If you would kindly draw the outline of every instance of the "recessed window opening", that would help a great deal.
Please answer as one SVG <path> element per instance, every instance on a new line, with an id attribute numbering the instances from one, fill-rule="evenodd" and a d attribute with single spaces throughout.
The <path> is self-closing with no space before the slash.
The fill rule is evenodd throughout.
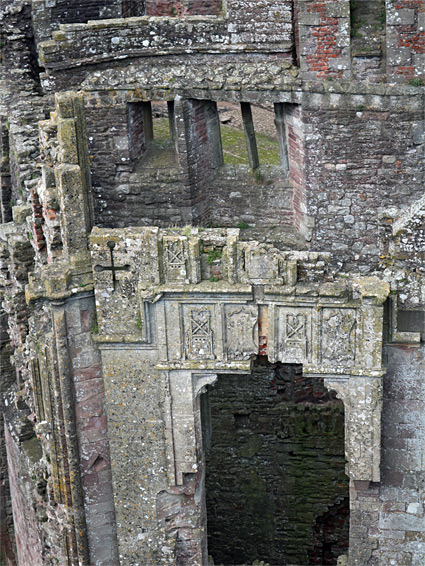
<path id="1" fill-rule="evenodd" d="M 145 13 L 145 4 L 144 0 L 122 0 L 122 14 L 124 18 L 130 17 L 134 17 L 143 16 Z"/>
<path id="2" fill-rule="evenodd" d="M 349 506 L 348 479 L 345 473 L 344 426 L 344 404 L 325 388 L 322 378 L 305 376 L 301 364 L 272 364 L 264 357 L 255 359 L 252 375 L 220 375 L 216 384 L 208 389 L 208 410 L 203 410 L 202 419 L 208 441 L 203 444 L 206 457 L 206 488 L 208 552 L 215 564 L 229 566 L 252 564 L 257 560 L 276 566 L 285 564 L 310 565 L 336 565 L 338 558 L 348 553 Z"/>
<path id="3" fill-rule="evenodd" d="M 174 101 L 160 101 L 158 102 L 153 102 L 152 105 L 153 138 L 157 144 L 169 142 L 175 140 L 174 104 Z"/>
<path id="4" fill-rule="evenodd" d="M 287 160 L 282 160 L 279 137 L 282 136 L 282 145 L 286 147 L 286 138 L 284 124 L 279 128 L 277 121 L 278 116 L 284 121 L 284 113 L 277 114 L 277 107 L 281 108 L 285 105 L 261 104 L 252 104 L 244 102 L 236 104 L 221 102 L 218 106 L 220 118 L 224 165 L 246 165 L 255 170 L 262 165 L 281 166 L 287 171 Z"/>
<path id="5" fill-rule="evenodd" d="M 140 167 L 150 167 L 165 168 L 176 163 L 175 140 L 175 126 L 174 101 L 159 101 L 149 102 L 136 102 L 128 104 L 128 136 L 130 161 L 134 170 Z"/>
<path id="6" fill-rule="evenodd" d="M 350 0 L 351 47 L 353 56 L 367 58 L 380 57 L 385 48 L 386 9 L 385 0 Z"/>

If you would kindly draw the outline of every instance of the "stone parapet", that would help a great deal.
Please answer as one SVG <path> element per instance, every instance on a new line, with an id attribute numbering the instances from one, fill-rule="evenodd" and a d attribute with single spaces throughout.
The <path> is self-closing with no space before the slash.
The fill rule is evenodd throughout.
<path id="1" fill-rule="evenodd" d="M 283 24 L 281 34 L 265 46 L 261 43 L 257 43 L 255 36 L 233 34 L 226 20 L 213 16 L 190 16 L 181 20 L 165 17 L 147 17 L 106 20 L 84 24 L 61 25 L 52 35 L 52 39 L 39 44 L 39 59 L 45 67 L 60 69 L 118 59 L 154 55 L 166 55 L 170 53 L 236 53 L 244 51 L 259 52 L 290 52 L 292 48 L 292 26 L 290 22 Z"/>

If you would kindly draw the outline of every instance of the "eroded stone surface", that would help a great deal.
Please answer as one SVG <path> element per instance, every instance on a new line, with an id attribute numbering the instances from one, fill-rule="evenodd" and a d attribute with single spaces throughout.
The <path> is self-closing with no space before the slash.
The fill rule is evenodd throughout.
<path id="1" fill-rule="evenodd" d="M 346 486 L 349 482 L 349 548 L 337 544 L 329 562 L 353 566 L 420 565 L 424 562 L 423 354 L 424 254 L 423 151 L 424 147 L 423 0 L 364 4 L 333 0 L 284 2 L 251 0 L 154 2 L 13 0 L 0 8 L 3 76 L 0 91 L 0 199 L 1 399 L 6 428 L 1 428 L 0 470 L 2 514 L 1 543 L 9 563 L 157 566 L 208 565 L 205 453 L 209 442 L 206 392 L 230 380 L 255 380 L 252 364 L 257 355 L 275 366 L 302 367 L 301 401 L 294 383 L 276 379 L 270 387 L 295 405 L 289 417 L 302 428 L 303 442 L 325 449 L 327 428 L 308 433 L 322 418 L 312 417 L 312 405 L 326 393 L 340 445 L 336 474 L 345 486 L 330 503 L 308 504 L 308 520 L 298 523 L 304 504 L 297 502 L 284 528 L 289 532 L 302 523 L 304 543 L 282 560 L 315 563 L 326 554 L 322 532 L 347 519 Z M 239 104 L 247 142 L 247 164 L 223 166 L 220 103 Z M 251 105 L 262 104 L 276 121 L 278 164 L 258 163 Z M 247 433 L 247 414 L 239 407 L 233 426 L 247 438 L 240 455 L 244 462 L 257 459 L 263 440 L 259 431 Z M 153 139 L 152 102 L 166 107 L 169 129 L 167 141 Z M 288 481 L 302 500 L 301 461 L 286 456 L 282 484 Z M 270 498 L 264 478 L 256 472 L 245 487 L 262 508 Z M 308 465 L 308 478 L 324 461 L 323 454 Z M 264 421 L 274 428 L 273 413 L 264 408 Z M 267 536 L 273 537 L 271 522 L 263 516 Z M 319 490 L 327 492 L 325 477 Z"/>

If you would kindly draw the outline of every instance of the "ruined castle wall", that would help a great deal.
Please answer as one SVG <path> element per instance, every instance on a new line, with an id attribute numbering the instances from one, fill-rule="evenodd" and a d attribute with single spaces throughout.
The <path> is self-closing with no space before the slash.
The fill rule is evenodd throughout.
<path id="1" fill-rule="evenodd" d="M 58 28 L 60 24 L 64 24 L 78 22 L 86 22 L 89 20 L 94 20 L 114 18 L 118 18 L 122 16 L 122 0 L 74 0 L 71 3 L 66 0 L 33 0 L 33 19 L 35 32 L 37 43 L 50 39 L 52 32 Z"/>
<path id="2" fill-rule="evenodd" d="M 308 135 L 306 143 L 306 162 L 309 214 L 315 219 L 312 246 L 333 251 L 345 262 L 345 268 L 354 268 L 359 265 L 364 272 L 371 271 L 377 264 L 379 250 L 378 245 L 378 223 L 377 212 L 380 208 L 389 206 L 406 207 L 423 195 L 423 145 L 416 143 L 415 131 L 424 119 L 423 101 L 420 97 L 410 105 L 406 111 L 407 100 L 403 99 L 394 105 L 391 99 L 377 96 L 374 100 L 381 110 L 369 110 L 364 96 L 358 95 L 352 98 L 359 101 L 357 108 L 333 110 L 308 109 L 303 113 Z"/>
<path id="3" fill-rule="evenodd" d="M 180 17 L 183 15 L 220 15 L 222 8 L 223 0 L 158 0 L 146 0 L 145 5 L 145 13 L 149 16 L 165 16 Z"/>
<path id="4" fill-rule="evenodd" d="M 382 478 L 380 493 L 382 505 L 378 523 L 372 527 L 372 535 L 376 538 L 377 548 L 372 554 L 379 558 L 379 564 L 403 563 L 415 566 L 423 564 L 425 560 L 425 526 L 423 494 L 425 419 L 423 408 L 425 389 L 423 374 L 425 362 L 425 349 L 423 345 L 418 348 L 391 344 L 388 348 L 388 371 L 384 379 Z"/>
<path id="5" fill-rule="evenodd" d="M 6 443 L 9 473 L 9 479 L 11 492 L 15 533 L 16 542 L 19 564 L 30 564 L 36 566 L 42 566 L 46 563 L 43 560 L 43 541 L 40 533 L 41 525 L 40 521 L 41 517 L 36 515 L 36 512 L 32 505 L 34 498 L 34 483 L 31 479 L 27 459 L 27 454 L 25 449 L 16 444 L 9 431 L 7 426 L 5 426 Z M 34 445 L 37 441 L 33 439 Z"/>
<path id="6" fill-rule="evenodd" d="M 297 0 L 299 29 L 300 51 L 300 68 L 304 79 L 310 80 L 317 79 L 336 78 L 349 80 L 351 76 L 350 31 L 350 0 L 325 0 L 318 2 L 310 0 Z"/>
<path id="7" fill-rule="evenodd" d="M 75 413 L 79 443 L 81 475 L 91 560 L 93 564 L 106 565 L 117 561 L 116 546 L 115 515 L 112 492 L 107 419 L 104 408 L 104 385 L 101 370 L 100 353 L 93 343 L 93 334 L 96 322 L 93 297 L 88 297 L 68 302 L 66 316 L 69 353 L 72 363 L 73 380 L 75 391 Z"/>
<path id="8" fill-rule="evenodd" d="M 409 79 L 425 77 L 425 3 L 421 0 L 386 0 L 387 18 L 387 72 L 389 81 L 404 82 Z"/>
<path id="9" fill-rule="evenodd" d="M 208 219 L 204 221 L 204 225 L 212 225 L 234 227 L 241 223 L 245 223 L 251 226 L 260 226 L 272 228 L 292 225 L 294 218 L 292 207 L 293 190 L 289 181 L 285 178 L 283 170 L 278 166 L 261 166 L 261 174 L 257 174 L 257 179 L 249 166 L 242 166 L 226 165 L 209 185 L 208 197 L 209 207 Z"/>
<path id="10" fill-rule="evenodd" d="M 38 140 L 37 121 L 44 118 L 48 103 L 39 97 L 41 88 L 39 74 L 41 70 L 38 65 L 32 23 L 32 10 L 31 3 L 25 0 L 12 0 L 0 11 L 1 45 L 2 88 L 0 102 L 2 149 L 4 165 L 8 162 L 8 171 L 2 171 L 2 188 L 9 196 L 9 204 L 26 203 L 31 187 L 35 185 L 36 170 L 35 161 L 38 155 Z M 7 198 L 6 193 L 2 197 Z"/>
<path id="11" fill-rule="evenodd" d="M 228 17 L 231 22 L 232 43 L 257 43 L 262 44 L 266 43 L 270 46 L 281 44 L 288 41 L 293 42 L 293 3 L 289 0 L 266 0 L 262 2 L 258 2 L 255 0 L 231 0 L 227 2 Z"/>
<path id="12" fill-rule="evenodd" d="M 322 256 L 307 253 L 302 263 L 263 246 L 235 244 L 235 235 L 192 228 L 173 230 L 131 253 L 127 232 L 115 250 L 115 273 L 108 233 L 101 252 L 89 263 L 86 231 L 92 227 L 86 191 L 90 184 L 83 143 L 74 143 L 84 130 L 71 97 L 64 97 L 46 128 L 61 142 L 40 155 L 36 123 L 54 109 L 51 94 L 69 88 L 84 91 L 96 224 L 103 227 L 209 223 L 298 230 L 309 242 L 290 241 L 290 247 L 332 252 L 333 266 L 356 274 L 378 268 L 380 251 L 385 251 L 384 274 L 398 300 L 414 310 L 425 301 L 418 265 L 423 259 L 423 216 L 418 209 L 394 237 L 396 213 L 382 218 L 387 246 L 379 245 L 378 217 L 381 207 L 407 207 L 423 194 L 424 97 L 422 88 L 424 0 L 388 0 L 381 52 L 373 58 L 354 56 L 353 4 L 345 0 L 255 0 L 147 2 L 148 16 L 144 18 L 144 1 L 124 2 L 125 14 L 138 17 L 121 20 L 121 1 L 11 0 L 2 4 L 0 18 L 4 83 L 0 103 L 2 153 L 1 186 L 3 199 L 1 239 L 3 300 L 10 340 L 4 336 L 7 386 L 13 381 L 16 367 L 16 386 L 7 399 L 7 443 L 19 554 L 37 565 L 77 563 L 76 537 L 88 538 L 87 561 L 106 566 L 118 560 L 114 520 L 117 516 L 122 562 L 168 565 L 208 562 L 201 549 L 203 533 L 202 460 L 194 430 L 200 430 L 190 388 L 206 377 L 174 370 L 191 351 L 191 333 L 215 323 L 201 340 L 211 340 L 216 353 L 232 356 L 228 340 L 239 342 L 230 330 L 227 305 L 219 306 L 235 282 L 255 281 L 254 303 L 260 303 L 264 284 L 292 308 L 294 299 L 300 309 L 298 323 L 314 313 L 317 293 L 340 313 L 315 321 L 314 356 L 333 336 L 332 323 L 342 326 L 341 346 L 351 360 L 351 322 L 338 311 L 364 296 L 355 333 L 356 363 L 368 358 L 373 333 L 374 377 L 340 377 L 335 382 L 346 402 L 351 485 L 350 566 L 395 563 L 405 566 L 423 566 L 423 484 L 423 349 L 391 345 L 384 385 L 383 456 L 380 460 L 380 327 L 382 314 L 374 313 L 374 331 L 360 313 L 375 299 L 368 294 L 374 282 L 322 284 L 323 270 L 330 279 L 336 272 L 323 266 Z M 254 177 L 249 170 L 220 169 L 213 151 L 211 101 L 275 103 L 287 106 L 288 180 L 267 166 Z M 151 163 L 145 162 L 142 135 L 133 148 L 127 103 L 175 100 L 178 127 L 177 152 L 159 152 Z M 191 304 L 169 306 L 166 314 L 158 298 L 190 284 L 194 303 L 209 304 L 202 327 Z M 269 349 L 284 347 L 285 310 L 276 305 L 283 318 L 268 318 L 260 304 L 262 323 L 271 322 Z M 185 368 L 220 368 L 223 360 L 199 359 L 195 354 Z M 258 313 L 242 303 L 245 316 L 237 324 L 256 324 Z M 101 292 L 96 296 L 100 328 L 94 318 L 93 273 Z M 24 437 L 14 434 L 14 416 L 21 411 Z M 10 505 L 3 465 L 4 504 Z M 329 347 L 328 362 L 336 362 L 336 347 Z M 323 511 L 338 519 L 339 506 Z M 284 291 L 294 285 L 300 278 L 292 299 Z M 312 541 L 323 523 L 318 515 Z M 7 555 L 11 561 L 13 541 L 9 536 Z M 388 291 L 384 282 L 378 293 L 382 299 Z M 69 560 L 63 552 L 65 541 L 70 545 Z M 381 490 L 378 484 L 380 462 L 383 468 Z M 102 300 L 110 310 L 105 322 Z M 243 373 L 249 371 L 247 358 L 243 357 Z M 313 286 L 304 283 L 322 273 Z M 236 287 L 238 305 L 244 287 Z M 79 480 L 84 496 L 78 505 Z M 114 453 L 110 465 L 108 436 Z M 247 351 L 256 354 L 255 339 Z M 62 385 L 71 395 L 61 398 Z M 218 343 L 210 337 L 223 331 Z M 397 339 L 419 339 L 405 334 Z"/>
<path id="13" fill-rule="evenodd" d="M 162 225 L 189 223 L 191 216 L 190 210 L 192 187 L 197 180 L 189 179 L 189 172 L 183 179 L 181 166 L 171 150 L 166 153 L 156 146 L 147 157 L 145 143 L 141 138 L 136 142 L 137 150 L 131 145 L 132 125 L 129 125 L 127 100 L 137 102 L 131 92 L 119 98 L 112 96 L 85 96 L 85 107 L 89 153 L 91 165 L 95 220 L 97 226 L 114 227 L 124 227 L 134 225 L 148 225 L 154 223 Z M 184 164 L 184 153 L 188 151 L 185 140 L 180 147 L 180 162 Z M 208 147 L 204 158 L 208 161 Z"/>
<path id="14" fill-rule="evenodd" d="M 124 206 L 120 201 L 118 185 L 125 183 L 131 170 L 128 136 L 128 118 L 127 109 L 125 104 L 114 105 L 105 103 L 101 106 L 96 101 L 86 96 L 85 103 L 85 111 L 90 163 L 92 174 L 92 182 L 94 201 L 95 224 L 120 223 Z"/>

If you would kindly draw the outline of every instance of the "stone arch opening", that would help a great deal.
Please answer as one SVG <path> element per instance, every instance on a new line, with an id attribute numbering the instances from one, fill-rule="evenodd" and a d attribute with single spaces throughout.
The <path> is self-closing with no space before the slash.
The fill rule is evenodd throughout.
<path id="1" fill-rule="evenodd" d="M 348 479 L 345 473 L 344 426 L 344 406 L 334 393 L 327 391 L 321 377 L 304 376 L 300 364 L 269 363 L 266 357 L 257 357 L 251 374 L 221 374 L 213 388 L 209 386 L 202 412 L 206 473 L 206 499 L 208 542 L 208 553 L 216 564 L 232 565 L 251 564 L 256 560 L 262 560 L 271 565 L 295 564 L 300 565 L 316 564 L 325 555 L 326 561 L 322 564 L 336 564 L 338 556 L 347 552 L 349 536 Z"/>

